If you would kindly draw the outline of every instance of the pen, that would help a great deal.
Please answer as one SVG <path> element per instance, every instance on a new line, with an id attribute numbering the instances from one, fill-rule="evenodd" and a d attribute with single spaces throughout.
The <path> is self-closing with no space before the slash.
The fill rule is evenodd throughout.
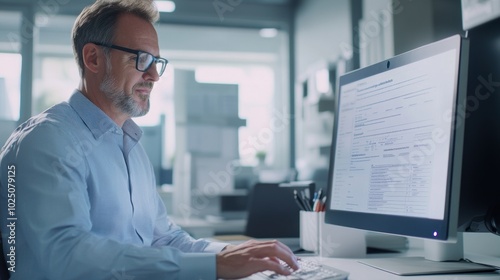
<path id="1" fill-rule="evenodd" d="M 320 200 L 318 199 L 317 198 L 313 205 L 313 211 L 316 212 L 320 212 L 321 204 Z"/>
<path id="2" fill-rule="evenodd" d="M 313 211 L 318 212 L 319 198 L 318 192 L 315 192 L 314 195 L 313 201 L 313 205 L 312 207 Z"/>
<path id="3" fill-rule="evenodd" d="M 318 192 L 317 198 L 315 193 L 315 199 L 313 207 L 313 211 L 318 212 L 322 212 L 326 210 L 326 197 L 322 197 L 321 199 L 321 194 L 322 193 Z"/>
<path id="4" fill-rule="evenodd" d="M 327 196 L 323 197 L 321 201 L 322 201 L 320 211 L 322 212 L 326 211 L 326 197 Z"/>
<path id="5" fill-rule="evenodd" d="M 313 211 L 312 207 L 309 201 L 306 197 L 304 192 L 300 192 L 301 196 L 299 196 L 299 197 L 304 205 L 304 206 L 307 212 L 308 211 Z"/>
<path id="6" fill-rule="evenodd" d="M 299 196 L 297 190 L 294 190 L 294 199 L 296 203 L 300 209 L 300 210 L 307 211 L 307 210 L 302 202 L 302 201 Z"/>
<path id="7" fill-rule="evenodd" d="M 319 189 L 318 194 L 318 199 L 321 200 L 322 198 L 322 189 Z"/>

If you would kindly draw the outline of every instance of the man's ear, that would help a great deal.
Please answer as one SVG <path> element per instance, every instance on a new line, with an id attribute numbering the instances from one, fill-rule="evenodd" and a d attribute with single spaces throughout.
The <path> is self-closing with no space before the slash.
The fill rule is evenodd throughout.
<path id="1" fill-rule="evenodd" d="M 95 73 L 99 72 L 100 69 L 102 69 L 103 64 L 105 60 L 103 51 L 94 44 L 90 43 L 89 43 L 84 46 L 82 51 L 83 63 L 86 70 L 84 71 L 89 71 Z"/>

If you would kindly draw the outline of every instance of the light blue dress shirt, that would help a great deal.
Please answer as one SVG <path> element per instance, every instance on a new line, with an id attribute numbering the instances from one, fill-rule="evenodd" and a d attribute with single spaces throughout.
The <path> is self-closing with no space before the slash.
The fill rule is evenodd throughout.
<path id="1" fill-rule="evenodd" d="M 171 221 L 167 216 L 165 208 L 156 190 L 153 169 L 139 140 L 142 133 L 139 127 L 130 119 L 121 128 L 77 90 L 67 102 L 63 102 L 32 118 L 19 127 L 13 134 L 0 152 L 0 184 L 1 194 L 0 213 L 5 254 L 11 253 L 6 260 L 13 259 L 9 242 L 15 241 L 15 265 L 10 279 L 51 280 L 90 279 L 115 279 L 119 280 L 134 279 L 216 279 L 215 253 L 220 251 L 226 244 L 195 240 Z M 15 193 L 15 202 L 8 212 L 8 193 Z"/>

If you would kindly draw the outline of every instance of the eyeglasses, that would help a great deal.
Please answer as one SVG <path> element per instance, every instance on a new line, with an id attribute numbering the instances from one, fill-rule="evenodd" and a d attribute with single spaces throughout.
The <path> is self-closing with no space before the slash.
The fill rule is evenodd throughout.
<path id="1" fill-rule="evenodd" d="M 160 57 L 156 57 L 150 53 L 142 51 L 136 50 L 131 49 L 119 46 L 93 42 L 95 44 L 101 46 L 115 49 L 126 52 L 131 53 L 136 55 L 136 69 L 141 72 L 146 72 L 150 68 L 153 63 L 155 63 L 157 72 L 159 76 L 162 76 L 166 67 L 168 60 Z"/>

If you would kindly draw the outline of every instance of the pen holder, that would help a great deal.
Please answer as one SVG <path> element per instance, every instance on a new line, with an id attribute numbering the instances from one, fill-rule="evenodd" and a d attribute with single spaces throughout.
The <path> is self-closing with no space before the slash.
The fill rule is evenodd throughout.
<path id="1" fill-rule="evenodd" d="M 325 212 L 300 211 L 300 247 L 305 250 L 313 252 L 323 257 L 361 258 L 366 256 L 366 243 L 365 232 L 357 229 L 348 228 L 329 224 L 325 224 Z"/>
<path id="2" fill-rule="evenodd" d="M 319 253 L 320 245 L 320 223 L 322 223 L 324 219 L 324 212 L 300 211 L 300 246 L 302 249 L 316 253 Z"/>

